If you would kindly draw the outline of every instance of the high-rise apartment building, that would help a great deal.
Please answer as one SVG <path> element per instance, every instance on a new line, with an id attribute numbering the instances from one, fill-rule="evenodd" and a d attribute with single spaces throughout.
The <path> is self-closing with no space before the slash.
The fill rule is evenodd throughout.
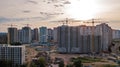
<path id="1" fill-rule="evenodd" d="M 17 28 L 11 27 L 9 28 L 8 29 L 8 43 L 18 42 L 18 32 Z"/>
<path id="2" fill-rule="evenodd" d="M 57 39 L 58 41 L 57 40 L 58 44 L 58 51 L 60 52 L 67 53 L 65 52 L 70 53 L 70 27 L 65 25 L 61 25 L 63 26 L 59 26 L 57 29 L 57 34 L 58 32 L 57 36 L 58 35 Z"/>
<path id="3" fill-rule="evenodd" d="M 101 51 L 107 51 L 108 50 L 108 46 L 111 45 L 112 41 L 112 31 L 111 27 L 108 26 L 108 24 L 103 23 L 101 24 L 96 26 L 97 29 L 94 31 L 98 31 L 96 33 L 97 36 L 99 34 L 101 37 Z"/>
<path id="4" fill-rule="evenodd" d="M 48 31 L 48 37 L 49 41 L 53 41 L 53 30 L 49 28 Z"/>
<path id="5" fill-rule="evenodd" d="M 27 44 L 31 43 L 32 37 L 31 32 L 31 28 L 27 26 L 28 27 L 23 27 L 22 30 L 22 43 Z"/>
<path id="6" fill-rule="evenodd" d="M 38 32 L 38 28 L 34 28 L 32 31 L 32 42 L 38 42 L 39 41 L 39 37 L 38 34 L 39 36 Z"/>
<path id="7" fill-rule="evenodd" d="M 25 63 L 25 46 L 16 46 L 4 45 L 0 45 L 0 60 L 11 61 L 14 66 L 17 64 L 17 65 L 21 65 Z"/>
<path id="8" fill-rule="evenodd" d="M 57 36 L 58 38 L 57 33 L 57 29 L 56 26 L 53 30 L 53 40 L 56 45 L 57 42 Z"/>
<path id="9" fill-rule="evenodd" d="M 93 52 L 98 53 L 103 51 L 107 51 L 108 50 L 108 46 L 111 44 L 112 38 L 111 39 L 112 35 L 112 29 L 106 24 L 104 23 L 99 25 L 92 27 L 94 26 L 87 26 L 83 25 L 79 26 L 70 26 L 64 25 L 57 27 L 57 37 L 58 47 L 58 51 L 64 53 L 91 53 Z"/>
<path id="10" fill-rule="evenodd" d="M 41 45 L 46 45 L 47 43 L 48 36 L 48 32 L 47 27 L 40 27 L 39 30 L 40 34 L 39 38 L 40 36 L 39 40 L 41 41 L 39 41 Z"/>
<path id="11" fill-rule="evenodd" d="M 0 44 L 7 44 L 7 33 L 0 33 Z"/>
<path id="12" fill-rule="evenodd" d="M 22 30 L 18 30 L 18 42 L 22 43 L 22 39 L 23 35 Z"/>

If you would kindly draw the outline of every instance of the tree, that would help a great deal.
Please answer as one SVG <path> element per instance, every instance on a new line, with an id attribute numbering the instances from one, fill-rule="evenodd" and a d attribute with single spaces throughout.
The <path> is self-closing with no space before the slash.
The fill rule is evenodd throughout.
<path id="1" fill-rule="evenodd" d="M 73 58 L 70 58 L 71 63 L 72 62 L 77 58 L 72 57 Z"/>
<path id="2" fill-rule="evenodd" d="M 10 61 L 0 60 L 0 67 L 12 67 L 12 62 Z"/>
<path id="3" fill-rule="evenodd" d="M 44 57 L 40 57 L 38 61 L 38 65 L 41 67 L 46 67 L 46 61 Z"/>
<path id="4" fill-rule="evenodd" d="M 9 60 L 5 61 L 7 60 L 0 60 L 0 67 L 28 67 L 24 64 L 25 65 L 21 65 L 17 64 L 13 65 L 13 62 Z"/>
<path id="5" fill-rule="evenodd" d="M 24 64 L 19 67 L 27 67 L 27 64 Z"/>
<path id="6" fill-rule="evenodd" d="M 30 67 L 37 67 L 37 65 L 33 62 L 31 62 Z"/>
<path id="7" fill-rule="evenodd" d="M 59 67 L 64 67 L 64 61 L 63 60 L 59 62 Z"/>
<path id="8" fill-rule="evenodd" d="M 12 42 L 14 43 L 9 43 L 12 45 L 23 45 L 19 42 Z"/>
<path id="9" fill-rule="evenodd" d="M 76 59 L 75 61 L 74 59 L 73 65 L 76 67 L 82 67 L 81 60 L 80 59 Z"/>
<path id="10" fill-rule="evenodd" d="M 68 65 L 65 66 L 67 67 L 73 67 L 73 65 L 72 64 L 68 64 Z"/>

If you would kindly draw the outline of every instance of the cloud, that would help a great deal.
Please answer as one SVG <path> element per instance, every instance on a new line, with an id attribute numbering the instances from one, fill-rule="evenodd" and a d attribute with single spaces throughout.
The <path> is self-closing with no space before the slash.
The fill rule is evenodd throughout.
<path id="1" fill-rule="evenodd" d="M 39 20 L 45 20 L 45 18 L 41 17 L 34 17 L 22 18 L 10 18 L 4 17 L 0 17 L 0 23 L 9 22 L 15 22 L 26 21 Z"/>
<path id="2" fill-rule="evenodd" d="M 0 17 L 0 22 L 7 22 L 11 20 L 9 19 L 4 17 Z"/>
<path id="3" fill-rule="evenodd" d="M 30 13 L 30 11 L 28 10 L 24 10 L 23 13 Z"/>
<path id="4" fill-rule="evenodd" d="M 62 4 L 71 4 L 71 2 L 67 1 L 66 1 Z"/>
<path id="5" fill-rule="evenodd" d="M 117 23 L 120 23 L 120 20 L 112 20 L 109 22 L 115 23 L 113 22 Z"/>
<path id="6" fill-rule="evenodd" d="M 27 2 L 34 4 L 38 4 L 38 2 L 31 0 L 30 0 Z"/>

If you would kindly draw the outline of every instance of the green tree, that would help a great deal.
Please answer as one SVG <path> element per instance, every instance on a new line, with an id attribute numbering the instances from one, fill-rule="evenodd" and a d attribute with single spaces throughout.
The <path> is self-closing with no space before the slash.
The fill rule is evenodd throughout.
<path id="1" fill-rule="evenodd" d="M 24 64 L 19 67 L 27 67 L 27 64 Z"/>
<path id="2" fill-rule="evenodd" d="M 70 58 L 71 63 L 72 62 L 77 58 L 72 57 L 73 58 Z"/>
<path id="3" fill-rule="evenodd" d="M 37 67 L 37 65 L 33 62 L 31 62 L 30 67 Z"/>
<path id="4" fill-rule="evenodd" d="M 46 61 L 44 57 L 40 57 L 38 61 L 38 65 L 41 67 L 46 67 Z"/>
<path id="5" fill-rule="evenodd" d="M 0 60 L 0 67 L 14 67 L 13 62 L 9 60 L 5 61 L 7 60 Z M 15 67 L 26 67 L 28 66 L 24 65 L 15 64 Z"/>
<path id="6" fill-rule="evenodd" d="M 60 61 L 58 65 L 60 66 L 58 67 L 64 67 L 64 61 L 62 61 L 64 60 Z"/>
<path id="7" fill-rule="evenodd" d="M 82 67 L 81 60 L 80 59 L 76 59 L 75 61 L 74 59 L 73 65 L 76 67 Z"/>
<path id="8" fill-rule="evenodd" d="M 12 62 L 10 61 L 0 60 L 0 67 L 12 67 Z"/>
<path id="9" fill-rule="evenodd" d="M 73 67 L 73 65 L 72 64 L 68 64 L 68 65 L 65 66 L 67 67 Z"/>

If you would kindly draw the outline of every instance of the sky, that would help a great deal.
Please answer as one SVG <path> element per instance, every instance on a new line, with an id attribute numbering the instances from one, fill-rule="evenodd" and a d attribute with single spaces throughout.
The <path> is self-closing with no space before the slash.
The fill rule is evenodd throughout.
<path id="1" fill-rule="evenodd" d="M 27 24 L 29 24 L 30 27 L 35 28 L 37 27 L 38 28 L 42 26 L 47 26 L 49 28 L 56 27 L 63 24 L 60 22 L 51 22 L 54 21 L 59 21 L 64 19 L 67 18 L 78 20 L 86 20 L 90 19 L 95 18 L 99 19 L 105 22 L 109 22 L 108 24 L 114 29 L 120 29 L 120 0 L 0 0 L 0 32 L 6 32 L 8 27 L 10 27 L 11 23 L 14 27 L 16 27 L 20 29 Z M 72 25 L 76 25 L 79 23 L 75 23 L 73 24 L 69 24 Z M 79 25 L 81 24 L 80 22 Z"/>

